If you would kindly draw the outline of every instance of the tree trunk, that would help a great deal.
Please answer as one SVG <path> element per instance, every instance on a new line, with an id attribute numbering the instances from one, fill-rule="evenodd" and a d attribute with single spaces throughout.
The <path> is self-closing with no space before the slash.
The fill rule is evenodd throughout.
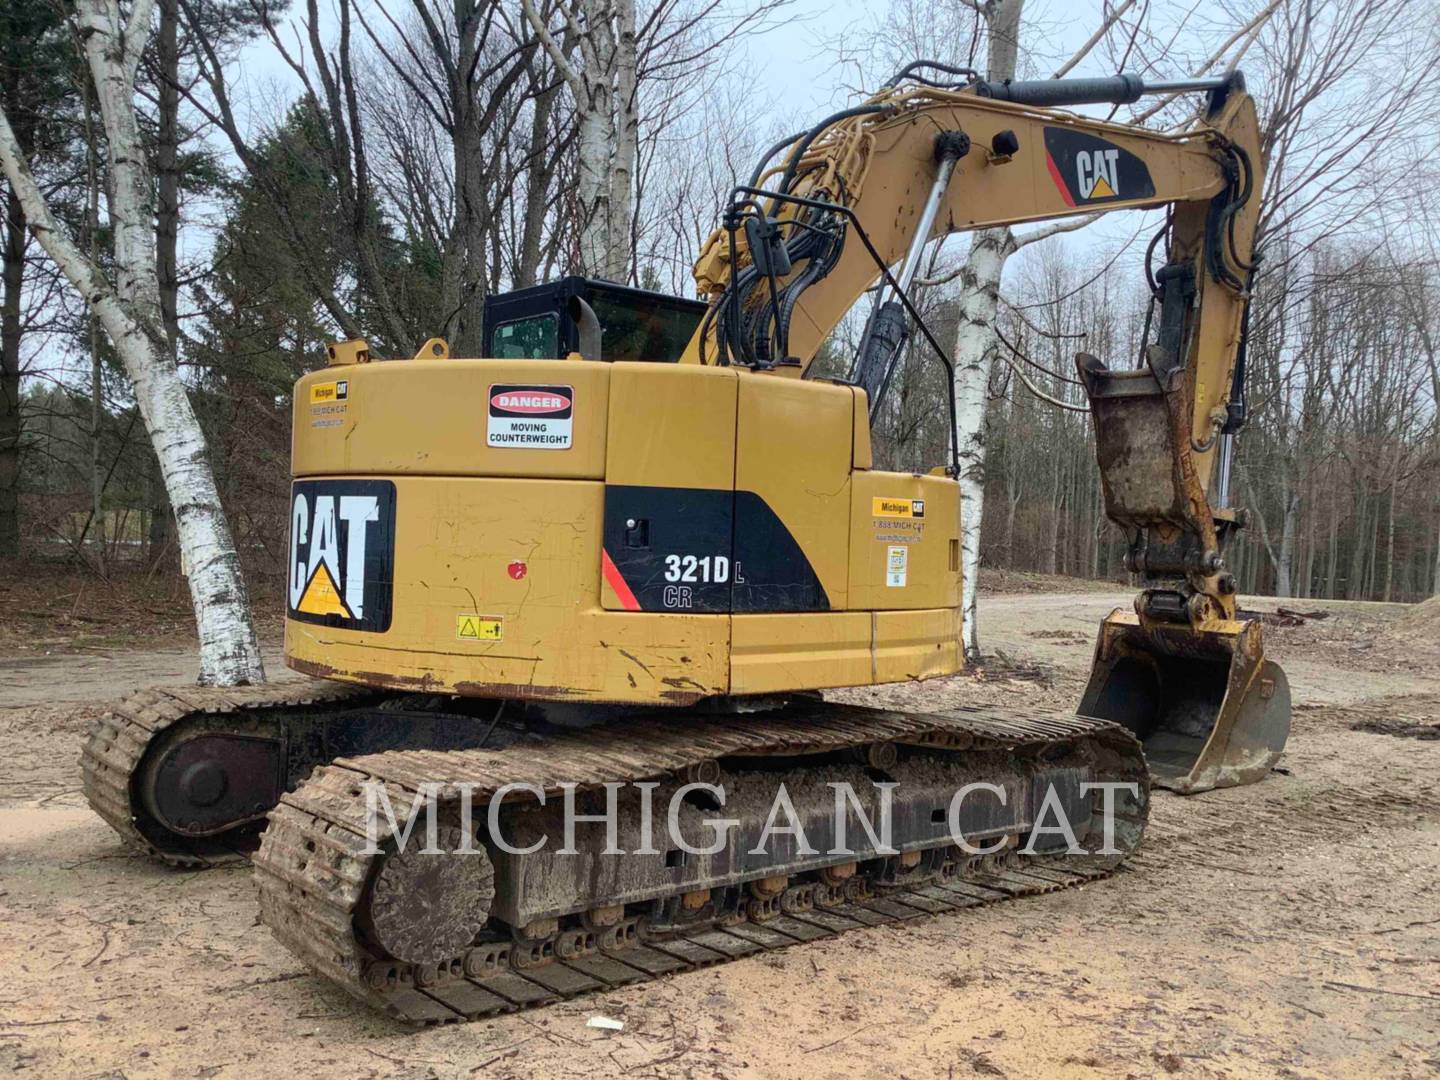
<path id="1" fill-rule="evenodd" d="M 958 331 L 954 358 L 957 435 L 960 464 L 962 575 L 963 585 L 962 644 L 966 657 L 973 661 L 980 657 L 976 610 L 981 528 L 984 508 L 988 386 L 996 346 L 993 325 L 998 306 L 999 285 L 1006 258 L 1014 250 L 1013 237 L 1008 229 L 979 231 L 972 236 L 971 249 L 960 279 L 962 283 L 958 304 Z"/>
<path id="2" fill-rule="evenodd" d="M 136 401 L 156 451 L 175 513 L 199 632 L 201 683 L 229 685 L 263 681 L 264 671 L 238 558 L 206 457 L 204 438 L 165 338 L 161 309 L 154 226 L 148 209 L 150 184 L 134 106 L 134 79 L 153 6 L 141 0 L 132 9 L 130 26 L 123 24 L 117 0 L 76 0 L 77 19 L 106 132 L 110 171 L 109 204 L 117 283 L 113 286 L 58 226 L 36 184 L 4 113 L 0 111 L 0 163 L 24 204 L 32 232 L 83 299 L 93 307 L 131 378 Z"/>
<path id="3" fill-rule="evenodd" d="M 577 5 L 581 17 L 574 45 L 578 55 L 573 61 L 567 48 L 554 40 L 531 0 L 522 0 L 522 10 L 552 63 L 562 75 L 575 101 L 578 120 L 576 199 L 577 203 L 580 272 L 625 281 L 631 261 L 631 220 L 638 135 L 635 98 L 637 75 L 635 0 L 581 0 Z"/>
<path id="4" fill-rule="evenodd" d="M 20 543 L 19 496 L 20 387 L 21 299 L 24 271 L 26 214 L 18 196 L 12 187 L 7 193 L 3 259 L 3 296 L 0 300 L 0 557 L 19 555 Z"/>
<path id="5" fill-rule="evenodd" d="M 1373 543 L 1370 542 L 1373 532 L 1370 522 L 1370 500 L 1368 494 L 1363 494 L 1360 499 L 1357 508 L 1349 573 L 1346 591 L 1346 598 L 1351 600 L 1362 599 L 1364 594 L 1364 575 L 1366 564 L 1365 556 L 1368 550 L 1373 550 Z"/>
<path id="6" fill-rule="evenodd" d="M 178 125 L 179 97 L 178 0 L 159 0 L 158 57 L 160 76 L 156 164 L 156 223 L 158 278 L 162 316 L 170 357 L 178 363 L 179 344 L 178 289 L 179 170 L 178 165 L 179 129 Z M 147 549 L 152 561 L 166 557 L 170 551 L 170 507 L 157 460 L 151 462 L 146 490 L 149 503 Z"/>
<path id="7" fill-rule="evenodd" d="M 1435 546 L 1434 572 L 1432 580 L 1431 595 L 1440 596 L 1440 525 L 1437 524 Z"/>
<path id="8" fill-rule="evenodd" d="M 631 237 L 634 190 L 634 169 L 638 151 L 638 124 L 636 94 L 638 69 L 636 46 L 636 23 L 635 0 L 613 0 L 616 18 L 614 123 L 613 128 L 614 147 L 609 174 L 609 222 L 606 276 L 612 280 L 623 282 L 629 280 L 633 253 Z"/>
<path id="9" fill-rule="evenodd" d="M 526 193 L 519 261 L 515 283 L 516 289 L 536 285 L 541 261 L 543 232 L 547 214 L 549 191 L 555 169 L 555 157 L 546 151 L 556 96 L 559 91 L 558 86 L 539 95 L 534 102 L 530 138 L 531 156 L 526 169 Z"/>
<path id="10" fill-rule="evenodd" d="M 1295 596 L 1293 577 L 1300 505 L 1298 497 L 1295 492 L 1286 490 L 1282 494 L 1284 503 L 1283 511 L 1281 540 L 1279 554 L 1275 569 L 1276 573 L 1275 595 L 1287 598 Z"/>
<path id="11" fill-rule="evenodd" d="M 1007 258 L 1017 249 L 1012 232 L 1007 228 L 982 230 L 973 234 L 967 262 L 960 275 L 957 337 L 954 357 L 957 436 L 960 464 L 962 575 L 962 648 L 967 659 L 974 661 L 980 656 L 976 608 L 984 502 L 988 386 L 995 352 L 999 345 L 994 328 L 1000 284 Z M 988 28 L 988 79 L 1001 80 L 1014 77 L 1023 0 L 994 0 L 983 8 Z"/>
<path id="12" fill-rule="evenodd" d="M 592 101 L 582 109 L 579 124 L 577 155 L 577 195 L 580 218 L 579 248 L 582 273 L 606 277 L 611 246 L 609 230 L 612 219 L 607 179 L 613 130 L 609 105 L 610 87 L 590 80 L 586 90 Z"/>
<path id="13" fill-rule="evenodd" d="M 20 462 L 19 449 L 21 431 L 20 408 L 20 350 L 22 334 L 21 299 L 24 277 L 27 221 L 24 208 L 13 186 L 7 187 L 3 243 L 3 293 L 0 297 L 0 557 L 18 556 L 20 543 L 19 495 Z M 18 66 L 6 65 L 3 101 L 14 102 L 19 92 L 21 71 Z M 21 128 L 21 145 L 28 149 L 28 132 Z"/>
<path id="14" fill-rule="evenodd" d="M 1306 484 L 1307 492 L 1305 502 L 1305 533 L 1303 567 L 1299 593 L 1300 597 L 1309 598 L 1314 595 L 1314 577 L 1316 546 L 1316 523 L 1315 486 L 1311 477 L 1307 476 Z"/>
<path id="15" fill-rule="evenodd" d="M 102 359 L 100 349 L 101 331 L 94 310 L 86 305 L 87 336 L 90 354 L 90 485 L 91 507 L 89 525 L 98 563 L 103 570 L 106 554 L 103 496 L 105 480 L 102 474 L 101 453 L 104 414 L 102 372 Z M 98 161 L 98 135 L 95 128 L 93 103 L 88 86 L 83 93 L 84 132 L 86 143 L 87 199 L 84 232 L 87 250 L 92 265 L 98 265 L 100 258 L 99 233 L 100 226 L 99 213 L 100 189 Z"/>
<path id="16" fill-rule="evenodd" d="M 161 312 L 171 358 L 178 362 L 179 325 L 178 320 L 178 263 L 179 187 L 178 153 L 179 139 L 178 117 L 179 99 L 178 0 L 159 0 L 158 56 L 160 71 L 159 104 L 156 161 L 156 210 L 157 272 Z"/>
<path id="17" fill-rule="evenodd" d="M 1332 599 L 1339 598 L 1337 587 L 1338 559 L 1338 532 L 1339 502 L 1332 494 L 1327 552 L 1326 587 L 1326 597 Z"/>
<path id="18" fill-rule="evenodd" d="M 446 283 L 445 310 L 453 313 L 446 331 L 454 351 L 463 356 L 481 356 L 484 300 L 490 285 L 487 275 L 491 206 L 487 191 L 492 164 L 487 161 L 483 143 L 485 119 L 469 75 L 476 64 L 482 20 L 474 6 L 456 4 L 456 60 L 449 87 L 454 128 L 452 134 L 455 199 L 455 218 L 449 248 L 451 278 Z"/>
<path id="19" fill-rule="evenodd" d="M 1015 520 L 1020 495 L 1007 470 L 1007 508 L 1002 552 L 1006 567 L 1011 568 L 1015 567 L 1014 548 Z"/>
<path id="20" fill-rule="evenodd" d="M 145 493 L 148 504 L 147 511 L 146 559 L 153 566 L 158 566 L 161 560 L 171 559 L 172 531 L 170 527 L 172 516 L 158 460 L 152 454 L 145 480 Z"/>
<path id="21" fill-rule="evenodd" d="M 1395 506 L 1397 482 L 1392 480 L 1389 494 L 1387 520 L 1387 534 L 1385 568 L 1385 580 L 1383 592 L 1383 599 L 1387 602 L 1391 602 L 1394 577 L 1395 523 Z"/>

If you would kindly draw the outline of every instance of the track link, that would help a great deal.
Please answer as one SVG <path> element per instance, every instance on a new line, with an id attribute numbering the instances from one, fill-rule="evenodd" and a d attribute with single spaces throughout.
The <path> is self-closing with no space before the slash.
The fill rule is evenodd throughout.
<path id="1" fill-rule="evenodd" d="M 830 704 L 803 716 L 645 718 L 551 737 L 513 749 L 444 752 L 400 751 L 338 761 L 315 772 L 272 811 L 254 862 L 262 918 L 278 939 L 309 966 L 367 1004 L 400 1021 L 418 1024 L 457 1022 L 508 1012 L 848 931 L 1053 891 L 1110 875 L 1138 844 L 1149 812 L 1149 777 L 1137 740 L 1117 724 L 1069 716 L 1037 716 L 976 707 L 920 716 Z M 554 940 L 554 954 L 528 953 L 488 929 L 464 952 L 434 965 L 409 965 L 386 958 L 358 929 L 369 904 L 371 885 L 386 855 L 367 854 L 365 784 L 383 783 L 395 807 L 408 806 L 423 783 L 438 783 L 442 801 L 457 799 L 458 784 L 471 785 L 476 806 L 506 783 L 529 783 L 551 793 L 568 781 L 586 787 L 667 776 L 723 759 L 820 754 L 884 741 L 943 751 L 996 750 L 1025 755 L 1085 746 L 1100 778 L 1137 784 L 1138 797 L 1116 814 L 1116 855 L 997 857 L 976 863 L 951 859 L 926 879 L 905 887 L 861 888 L 838 903 L 814 904 L 806 886 L 780 897 L 780 914 L 760 908 L 661 936 L 648 930 L 644 919 L 631 919 L 590 945 L 563 932 Z"/>
<path id="2" fill-rule="evenodd" d="M 247 854 L 232 847 L 224 838 L 192 838 L 177 836 L 155 823 L 138 796 L 135 780 L 149 750 L 161 735 L 180 725 L 207 715 L 256 713 L 269 709 L 349 704 L 376 695 L 370 688 L 308 680 L 248 688 L 157 687 L 131 693 L 94 722 L 82 749 L 82 788 L 91 807 L 130 845 L 161 862 L 180 868 L 205 868 L 245 861 Z"/>

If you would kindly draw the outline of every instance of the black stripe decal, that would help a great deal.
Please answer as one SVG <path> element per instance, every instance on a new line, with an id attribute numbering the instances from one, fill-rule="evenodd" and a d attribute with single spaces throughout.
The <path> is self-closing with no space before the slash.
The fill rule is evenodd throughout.
<path id="1" fill-rule="evenodd" d="M 766 501 L 755 492 L 623 485 L 606 485 L 604 547 L 643 610 L 700 613 L 821 611 L 831 609 L 828 597 L 804 551 Z"/>

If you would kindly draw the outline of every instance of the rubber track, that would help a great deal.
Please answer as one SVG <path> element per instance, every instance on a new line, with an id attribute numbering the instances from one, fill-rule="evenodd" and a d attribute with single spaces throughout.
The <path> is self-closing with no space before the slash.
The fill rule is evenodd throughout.
<path id="1" fill-rule="evenodd" d="M 400 751 L 338 761 L 315 772 L 273 810 L 254 861 L 262 919 L 281 942 L 311 967 L 371 1006 L 405 1022 L 428 1024 L 480 1018 L 838 933 L 1058 889 L 1109 875 L 1134 850 L 1148 813 L 1148 775 L 1138 743 L 1126 730 L 1106 721 L 971 708 L 924 716 L 829 704 L 806 716 L 642 719 L 556 736 L 522 748 L 447 752 Z M 365 854 L 365 782 L 384 782 L 394 805 L 407 807 L 421 783 L 440 783 L 442 799 L 457 797 L 449 784 L 473 784 L 476 807 L 503 783 L 524 782 L 555 792 L 563 780 L 589 785 L 652 778 L 720 757 L 821 753 L 880 740 L 951 750 L 1023 750 L 1088 743 L 1094 750 L 1096 777 L 1139 784 L 1141 806 L 1126 821 L 1135 842 L 1119 856 L 1039 857 L 1024 867 L 885 892 L 859 903 L 721 928 L 710 926 L 676 937 L 644 938 L 639 946 L 523 970 L 512 968 L 505 945 L 497 945 L 481 969 L 419 988 L 409 979 L 374 988 L 363 977 L 375 957 L 353 928 L 372 872 L 383 856 Z M 460 971 L 461 957 L 447 965 Z"/>
<path id="2" fill-rule="evenodd" d="M 146 813 L 135 797 L 133 778 L 153 740 L 177 724 L 204 715 L 223 714 L 256 709 L 338 703 L 375 694 L 368 688 L 314 680 L 284 682 L 259 687 L 209 688 L 186 686 L 148 688 L 129 694 L 93 723 L 81 754 L 82 789 L 92 809 L 131 846 L 168 865 L 183 868 L 203 868 L 246 861 L 246 853 L 214 848 L 216 841 L 211 839 L 202 851 L 188 838 L 174 837 L 172 843 L 146 836 L 137 825 L 137 818 Z"/>

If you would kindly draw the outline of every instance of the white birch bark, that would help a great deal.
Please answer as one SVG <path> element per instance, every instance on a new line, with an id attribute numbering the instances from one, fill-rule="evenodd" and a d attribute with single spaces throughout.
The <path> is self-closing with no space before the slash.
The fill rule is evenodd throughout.
<path id="1" fill-rule="evenodd" d="M 1016 248 L 1013 234 L 1009 228 L 983 230 L 972 235 L 969 255 L 960 275 L 959 316 L 954 358 L 958 448 L 960 457 L 962 578 L 964 593 L 962 611 L 962 648 L 968 660 L 975 661 L 980 655 L 976 610 L 981 529 L 984 505 L 987 393 L 994 356 L 999 344 L 994 327 L 1000 285 L 1006 261 Z M 993 0 L 981 9 L 987 24 L 987 78 L 993 81 L 1014 77 L 1023 0 Z"/>
<path id="2" fill-rule="evenodd" d="M 960 464 L 962 579 L 963 583 L 962 644 L 967 659 L 974 661 L 980 657 L 976 611 L 981 526 L 984 508 L 988 389 L 994 357 L 999 344 L 994 328 L 999 296 L 999 287 L 1006 260 L 1015 249 L 1013 234 L 1008 228 L 984 230 L 973 234 L 969 254 L 960 276 L 957 338 L 954 352 L 957 435 Z"/>
<path id="3" fill-rule="evenodd" d="M 200 644 L 201 683 L 235 685 L 264 681 L 264 671 L 239 562 L 206 456 L 205 440 L 166 342 L 161 314 L 153 221 L 149 209 L 150 182 L 134 108 L 134 81 L 154 6 L 153 0 L 137 0 L 127 24 L 115 0 L 76 0 L 77 21 L 107 136 L 110 173 L 109 212 L 114 238 L 115 282 L 89 260 L 56 222 L 24 159 L 7 117 L 0 111 L 0 164 L 24 206 L 32 232 L 75 289 L 90 306 L 113 343 L 131 381 L 141 417 L 152 440 L 177 522 L 177 534 L 186 565 Z"/>
<path id="4" fill-rule="evenodd" d="M 632 223 L 635 161 L 638 155 L 638 121 L 636 97 L 638 72 L 635 0 L 613 0 L 616 19 L 614 123 L 614 150 L 609 174 L 610 186 L 608 245 L 606 255 L 607 278 L 619 281 L 627 280 L 632 250 Z"/>
<path id="5" fill-rule="evenodd" d="M 981 654 L 977 621 L 978 575 L 984 506 L 988 387 L 993 363 L 1001 344 L 995 328 L 1000 286 L 1007 260 L 1021 248 L 1059 233 L 1079 229 L 1100 217 L 1097 212 L 1040 228 L 1018 236 L 1008 227 L 974 232 L 967 261 L 959 272 L 958 321 L 954 354 L 958 452 L 960 456 L 962 581 L 963 589 L 961 644 L 967 660 L 977 661 Z M 993 0 L 979 9 L 987 21 L 988 54 L 987 78 L 993 81 L 1015 76 L 1023 0 Z M 1099 37 L 1092 37 L 1061 71 L 1067 70 L 1090 52 Z"/>
<path id="6" fill-rule="evenodd" d="M 608 86 L 589 84 L 587 88 L 592 106 L 581 109 L 577 145 L 577 198 L 581 216 L 579 241 L 582 272 L 609 278 L 610 233 L 612 209 L 607 175 L 613 138 L 612 116 L 608 104 Z"/>
<path id="7" fill-rule="evenodd" d="M 638 70 L 634 0 L 574 0 L 565 10 L 568 37 L 575 42 L 577 56 L 565 49 L 550 33 L 531 0 L 521 0 L 524 15 L 571 92 L 578 115 L 576 193 L 580 211 L 579 248 L 582 272 L 621 281 L 627 278 L 631 255 L 630 228 L 638 134 L 635 95 Z"/>

